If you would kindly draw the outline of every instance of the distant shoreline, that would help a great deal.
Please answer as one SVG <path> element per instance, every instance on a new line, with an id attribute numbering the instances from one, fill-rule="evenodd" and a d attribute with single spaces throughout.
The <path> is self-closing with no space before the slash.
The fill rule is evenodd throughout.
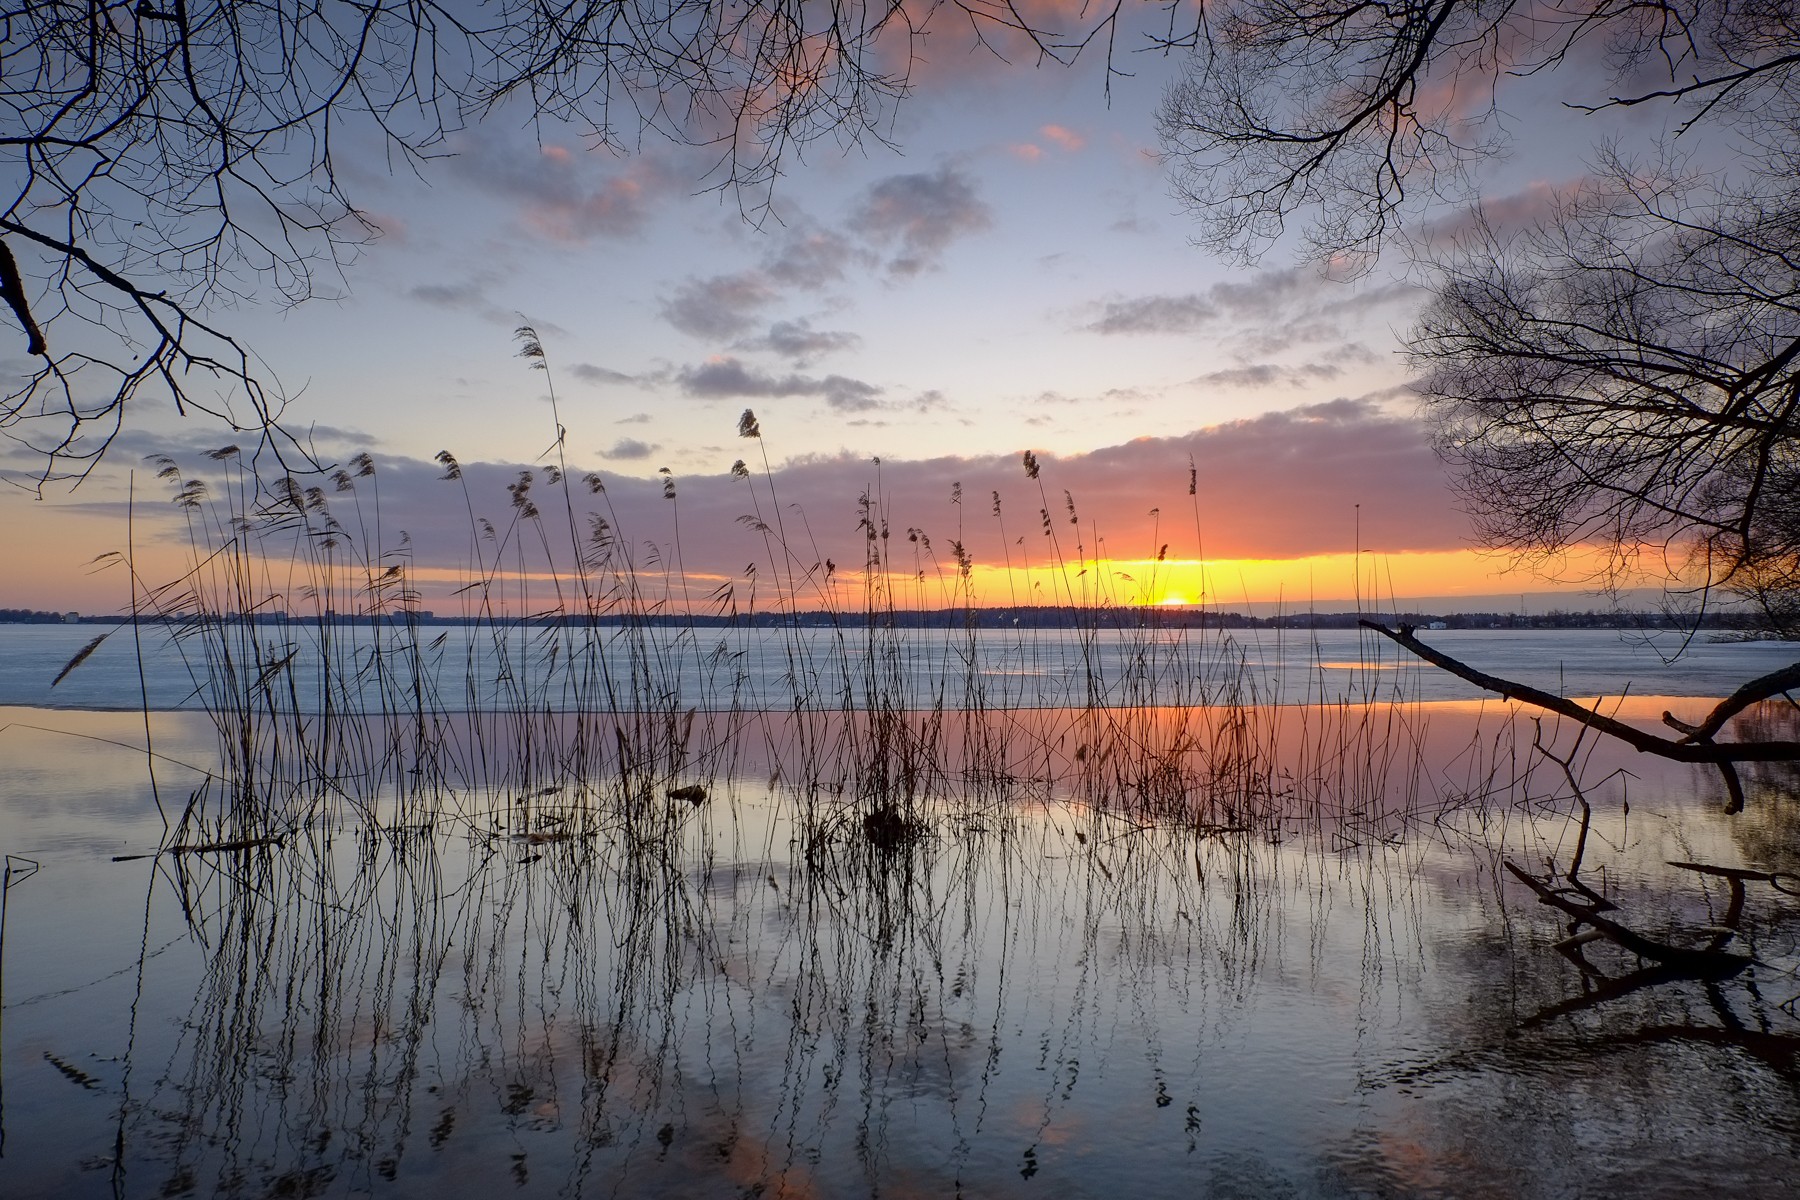
<path id="1" fill-rule="evenodd" d="M 909 629 L 1291 629 L 1353 629 L 1362 618 L 1430 630 L 1622 629 L 1633 630 L 1701 630 L 1740 634 L 1748 641 L 1773 637 L 1753 612 L 1709 612 L 1697 622 L 1659 612 L 1550 611 L 1527 616 L 1497 612 L 1426 613 L 1381 611 L 1291 612 L 1262 616 L 1190 606 L 1077 607 L 1073 606 L 999 607 L 861 612 L 652 613 L 510 617 L 479 617 L 398 611 L 382 615 L 258 613 L 247 618 L 254 624 L 271 626 L 370 625 L 451 627 L 495 625 L 635 627 Z M 97 615 L 26 610 L 0 610 L 0 625 L 120 625 L 132 622 L 129 614 Z M 182 624 L 187 616 L 141 615 L 143 625 Z"/>

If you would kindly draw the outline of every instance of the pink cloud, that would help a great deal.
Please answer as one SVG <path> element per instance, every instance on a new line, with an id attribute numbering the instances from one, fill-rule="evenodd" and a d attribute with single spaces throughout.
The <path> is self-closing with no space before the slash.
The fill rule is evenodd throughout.
<path id="1" fill-rule="evenodd" d="M 1056 144 L 1067 153 L 1076 153 L 1086 146 L 1085 139 L 1077 133 L 1063 126 L 1056 124 L 1045 124 L 1039 131 L 1043 137 Z"/>
<path id="2" fill-rule="evenodd" d="M 960 540 L 980 570 L 1100 556 L 1121 559 L 1153 557 L 1165 542 L 1173 559 L 1206 558 L 1294 558 L 1352 550 L 1360 505 L 1361 547 L 1383 553 L 1463 549 L 1470 533 L 1418 423 L 1367 400 L 1344 399 L 1204 429 L 1180 437 L 1144 438 L 1071 456 L 1039 454 L 1039 478 L 1028 478 L 1017 453 L 897 461 L 837 456 L 794 460 L 763 476 L 760 442 L 734 439 L 720 455 L 743 455 L 749 476 L 733 476 L 725 460 L 714 475 L 674 475 L 675 501 L 666 500 L 662 475 L 639 479 L 602 471 L 605 493 L 591 493 L 581 481 L 586 465 L 571 470 L 577 529 L 589 530 L 588 512 L 606 518 L 617 544 L 641 561 L 672 561 L 679 520 L 680 552 L 691 582 L 746 581 L 753 562 L 766 600 L 773 575 L 831 560 L 845 573 L 859 569 L 871 544 L 860 527 L 866 498 L 878 532 L 873 548 L 899 573 L 955 574 L 951 543 Z M 379 462 L 382 513 L 391 533 L 407 531 L 417 566 L 453 572 L 466 566 L 473 543 L 490 556 L 499 543 L 472 536 L 460 492 L 466 484 L 473 513 L 492 522 L 503 541 L 515 516 L 506 486 L 518 480 L 521 465 L 464 462 L 462 482 L 445 482 L 436 463 L 388 458 Z M 546 483 L 540 466 L 532 492 L 553 543 L 569 554 L 561 490 Z M 777 454 L 786 401 L 773 395 L 758 407 L 770 451 Z M 355 502 L 355 493 L 330 496 L 334 512 Z M 657 466 L 647 443 L 641 470 Z M 774 542 L 785 531 L 787 555 Z M 1188 494 L 1190 460 L 1196 492 Z M 523 545 L 539 545 L 533 530 Z"/>
<path id="3" fill-rule="evenodd" d="M 1558 184 L 1543 180 L 1532 180 L 1517 190 L 1503 195 L 1482 197 L 1477 205 L 1450 213 L 1432 223 L 1427 232 L 1428 239 L 1435 244 L 1449 244 L 1473 233 L 1483 225 L 1502 231 L 1525 229 L 1547 220 L 1566 199 L 1593 185 L 1593 176 L 1583 176 Z"/>
<path id="4" fill-rule="evenodd" d="M 529 147 L 477 130 L 460 139 L 453 169 L 470 185 L 514 203 L 518 224 L 533 235 L 557 242 L 580 243 L 598 237 L 626 237 L 640 232 L 658 212 L 658 199 L 691 191 L 693 177 L 675 163 L 680 152 L 664 149 L 640 154 L 623 163 L 600 154 L 578 153 L 558 144 Z"/>

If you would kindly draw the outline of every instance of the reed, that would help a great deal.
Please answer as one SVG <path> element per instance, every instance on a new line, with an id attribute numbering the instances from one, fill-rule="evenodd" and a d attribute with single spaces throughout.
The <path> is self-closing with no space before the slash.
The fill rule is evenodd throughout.
<path id="1" fill-rule="evenodd" d="M 1157 516 L 1150 578 L 1138 581 L 1101 571 L 1106 539 L 1028 452 L 1021 470 L 1039 502 L 1037 533 L 1011 542 L 998 493 L 989 506 L 1011 573 L 1015 544 L 1032 608 L 1066 615 L 1054 628 L 981 629 L 961 484 L 949 493 L 949 534 L 936 540 L 919 514 L 895 513 L 877 460 L 854 509 L 862 562 L 841 566 L 820 553 L 803 515 L 783 504 L 760 420 L 747 410 L 737 425 L 761 468 L 738 462 L 752 564 L 741 580 L 697 586 L 684 570 L 679 480 L 662 474 L 672 534 L 658 543 L 626 528 L 600 475 L 571 476 L 559 420 L 549 462 L 508 484 L 504 520 L 488 520 L 454 453 L 438 453 L 443 485 L 468 519 L 457 625 L 421 624 L 412 545 L 384 527 L 378 463 L 366 453 L 319 480 L 260 476 L 234 446 L 215 451 L 199 473 L 161 456 L 153 463 L 187 522 L 190 561 L 180 578 L 141 591 L 142 620 L 166 627 L 219 737 L 219 771 L 191 795 L 172 838 L 189 843 L 242 841 L 353 821 L 393 838 L 446 825 L 506 837 L 621 829 L 640 841 L 669 836 L 672 793 L 706 795 L 736 777 L 763 777 L 792 790 L 809 846 L 851 838 L 888 848 L 978 819 L 1000 823 L 1018 801 L 1079 803 L 1084 811 L 1214 833 L 1271 830 L 1296 818 L 1381 829 L 1435 801 L 1416 782 L 1421 718 L 1369 643 L 1346 691 L 1327 687 L 1322 667 L 1301 697 L 1264 683 L 1270 658 L 1290 653 L 1278 631 L 1272 645 L 1208 624 L 1169 626 L 1147 605 L 1168 552 Z M 904 614 L 932 608 L 957 615 L 936 629 L 910 628 Z M 521 355 L 550 375 L 541 341 L 524 327 Z M 1197 553 L 1202 533 L 1193 468 L 1187 480 Z M 1061 672 L 1059 687 L 1027 689 L 1023 679 Z"/>

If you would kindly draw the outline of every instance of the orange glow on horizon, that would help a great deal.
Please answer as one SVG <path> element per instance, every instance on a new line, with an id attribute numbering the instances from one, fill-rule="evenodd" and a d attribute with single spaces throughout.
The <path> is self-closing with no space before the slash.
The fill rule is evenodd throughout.
<path id="1" fill-rule="evenodd" d="M 1200 607 L 1215 611 L 1303 612 L 1317 604 L 1328 611 L 1407 611 L 1425 597 L 1447 611 L 1445 600 L 1459 596 L 1484 597 L 1483 608 L 1520 593 L 1567 592 L 1572 609 L 1591 606 L 1590 591 L 1579 582 L 1558 582 L 1506 567 L 1504 558 L 1463 549 L 1431 552 L 1336 554 L 1289 559 L 1089 559 L 1061 564 L 992 566 L 976 561 L 965 578 L 954 561 L 925 562 L 923 571 L 887 574 L 874 582 L 840 564 L 831 574 L 817 569 L 792 572 L 795 595 L 780 594 L 787 581 L 765 566 L 758 578 L 712 570 L 714 564 L 690 561 L 687 574 L 641 569 L 629 587 L 613 576 L 589 580 L 604 607 L 639 605 L 656 611 L 713 614 L 824 610 L 858 614 L 870 606 L 902 610 L 1041 606 Z M 129 609 L 129 584 L 121 570 L 46 579 L 40 588 L 13 588 L 0 605 L 117 613 Z M 468 565 L 422 562 L 406 563 L 404 581 L 421 608 L 446 616 L 482 604 Z M 558 584 L 570 600 L 582 593 L 570 578 L 527 563 L 524 570 L 497 569 L 487 576 L 490 599 L 541 611 L 557 607 Z M 257 559 L 256 573 L 277 607 L 303 612 L 327 601 L 305 599 L 306 585 L 321 582 L 293 564 Z M 191 552 L 168 541 L 139 546 L 139 576 L 156 581 L 178 577 L 193 566 Z M 326 589 L 341 605 L 354 603 L 363 577 L 347 564 Z M 28 528 L 34 542 L 47 542 L 65 531 L 46 521 Z M 1579 560 L 1571 560 L 1564 573 L 1579 581 Z M 30 545 L 43 560 L 53 557 L 47 546 Z"/>
<path id="2" fill-rule="evenodd" d="M 1001 607 L 1025 604 L 1099 603 L 1120 606 L 1202 606 L 1220 610 L 1278 604 L 1291 611 L 1303 611 L 1313 603 L 1359 605 L 1366 610 L 1405 609 L 1412 599 L 1568 591 L 1573 605 L 1585 600 L 1590 589 L 1581 581 L 1595 574 L 1573 559 L 1564 569 L 1572 583 L 1543 578 L 1509 566 L 1505 558 L 1468 549 L 1391 554 L 1343 553 L 1290 559 L 1168 560 L 1094 560 L 1064 568 L 975 568 L 971 582 L 977 605 Z"/>

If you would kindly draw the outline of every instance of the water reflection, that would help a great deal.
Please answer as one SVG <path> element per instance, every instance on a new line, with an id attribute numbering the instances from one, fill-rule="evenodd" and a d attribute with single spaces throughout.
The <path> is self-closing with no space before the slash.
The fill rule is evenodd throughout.
<path id="1" fill-rule="evenodd" d="M 748 771 L 719 779 L 703 803 L 657 797 L 653 815 L 585 824 L 484 814 L 425 833 L 353 822 L 314 825 L 281 844 L 117 862 L 99 849 L 97 804 L 60 804 L 82 781 L 31 768 L 38 792 L 4 794 L 8 842 L 51 844 L 42 873 L 10 895 L 5 938 L 6 1195 L 1079 1195 L 1338 1196 L 1688 1195 L 1720 1187 L 1779 1194 L 1796 1180 L 1796 907 L 1772 885 L 1667 866 L 1670 859 L 1773 872 L 1791 868 L 1792 805 L 1773 780 L 1733 819 L 1710 772 L 1586 757 L 1579 776 L 1593 814 L 1579 875 L 1619 922 L 1666 943 L 1705 945 L 1726 927 L 1751 964 L 1728 977 L 1646 976 L 1643 962 L 1607 941 L 1558 952 L 1570 922 L 1507 874 L 1509 860 L 1541 879 L 1565 879 L 1578 845 L 1574 795 L 1555 763 L 1446 712 L 1430 714 L 1432 780 L 1344 823 L 1312 810 L 1275 822 L 1173 827 L 1075 796 L 931 807 L 928 833 L 884 839 L 818 819 L 834 798 Z M 111 853 L 131 853 L 156 829 L 111 826 Z"/>

